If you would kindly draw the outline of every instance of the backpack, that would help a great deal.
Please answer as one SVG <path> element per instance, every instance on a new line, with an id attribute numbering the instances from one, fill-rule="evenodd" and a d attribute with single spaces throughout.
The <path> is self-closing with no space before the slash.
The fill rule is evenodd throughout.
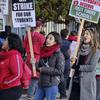
<path id="1" fill-rule="evenodd" d="M 24 61 L 23 64 L 23 72 L 21 80 L 21 84 L 24 89 L 27 89 L 29 87 L 31 76 L 32 74 L 30 69 Z"/>

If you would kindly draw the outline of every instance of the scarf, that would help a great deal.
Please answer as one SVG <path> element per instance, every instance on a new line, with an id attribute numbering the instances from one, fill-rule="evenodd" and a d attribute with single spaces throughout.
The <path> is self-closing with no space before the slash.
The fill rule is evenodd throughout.
<path id="1" fill-rule="evenodd" d="M 57 45 L 54 45 L 50 47 L 45 46 L 41 49 L 40 53 L 40 57 L 43 58 L 47 58 L 53 55 L 55 51 L 56 52 L 60 47 L 60 46 L 56 44 Z"/>
<path id="2" fill-rule="evenodd" d="M 80 51 L 80 55 L 85 56 L 89 54 L 91 50 L 91 48 L 89 44 L 83 44 L 81 47 Z"/>

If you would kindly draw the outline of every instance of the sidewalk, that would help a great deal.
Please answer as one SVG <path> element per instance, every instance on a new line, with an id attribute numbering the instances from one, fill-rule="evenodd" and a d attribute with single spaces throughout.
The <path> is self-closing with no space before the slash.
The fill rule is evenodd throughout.
<path id="1" fill-rule="evenodd" d="M 26 94 L 23 94 L 19 100 L 29 100 L 25 98 Z M 68 96 L 69 96 L 71 89 L 71 88 L 72 87 L 70 83 L 69 90 L 70 91 L 66 91 L 67 95 Z M 58 100 L 68 100 L 68 99 L 55 99 Z M 57 98 L 59 97 L 59 93 L 57 96 Z M 72 79 L 71 82 L 72 84 Z M 31 100 L 31 99 L 30 98 L 30 100 Z"/>
<path id="2" fill-rule="evenodd" d="M 22 95 L 22 97 L 18 100 L 29 100 L 25 98 L 26 95 Z M 67 99 L 55 99 L 58 100 L 69 100 Z M 31 100 L 31 99 L 30 98 L 30 100 Z"/>

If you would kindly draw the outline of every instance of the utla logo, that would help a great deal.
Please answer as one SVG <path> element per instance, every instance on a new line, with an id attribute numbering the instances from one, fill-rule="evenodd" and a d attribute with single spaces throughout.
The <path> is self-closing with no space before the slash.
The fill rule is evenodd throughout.
<path id="1" fill-rule="evenodd" d="M 78 0 L 74 0 L 74 3 L 73 1 L 74 6 L 77 6 L 78 4 Z"/>

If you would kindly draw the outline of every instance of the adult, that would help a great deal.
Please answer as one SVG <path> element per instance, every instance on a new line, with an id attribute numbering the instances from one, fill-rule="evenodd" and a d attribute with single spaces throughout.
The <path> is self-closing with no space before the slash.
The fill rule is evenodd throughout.
<path id="1" fill-rule="evenodd" d="M 96 32 L 90 29 L 86 29 L 84 32 L 83 39 L 82 44 L 81 42 L 80 48 L 78 52 L 78 56 L 77 61 L 73 66 L 72 69 L 75 69 L 75 73 L 73 79 L 71 94 L 69 100 L 96 100 L 96 65 L 98 61 L 100 55 L 98 54 L 99 44 L 97 40 Z"/>
<path id="2" fill-rule="evenodd" d="M 19 36 L 15 34 L 12 33 L 8 35 L 2 46 L 2 50 L 4 50 L 0 52 L 0 76 L 1 74 L 0 79 L 0 100 L 17 100 L 19 99 L 21 95 L 23 90 L 21 85 L 21 81 L 23 70 L 23 61 L 22 56 L 23 50 L 21 40 Z"/>
<path id="3" fill-rule="evenodd" d="M 47 100 L 56 100 L 56 96 L 58 92 L 58 84 L 60 83 L 61 77 L 64 71 L 64 66 L 65 62 L 64 61 L 64 57 L 60 50 L 60 45 L 61 39 L 59 33 L 55 32 L 51 32 L 47 35 L 45 45 L 43 47 L 41 51 L 41 58 L 39 62 L 39 64 L 37 68 L 37 69 L 40 73 L 39 83 L 38 86 L 38 90 L 37 88 L 36 93 L 34 97 L 34 100 L 44 100 L 44 96 L 46 99 Z"/>
<path id="4" fill-rule="evenodd" d="M 67 79 L 69 75 L 70 69 L 70 43 L 67 39 L 68 34 L 68 30 L 66 29 L 62 29 L 61 32 L 61 37 L 62 41 L 61 46 L 61 51 L 63 54 L 65 58 L 65 62 L 64 73 L 63 72 L 64 76 L 64 80 L 62 80 L 58 86 L 59 88 L 60 95 L 60 99 L 65 98 L 67 98 L 66 91 L 66 87 Z"/>
<path id="5" fill-rule="evenodd" d="M 35 63 L 38 63 L 40 58 L 40 50 L 43 45 L 43 44 L 45 40 L 44 36 L 40 33 L 42 29 L 43 23 L 40 21 L 36 21 L 36 27 L 32 27 L 31 29 L 31 33 L 30 33 L 32 37 L 32 43 L 35 59 Z M 32 77 L 28 91 L 28 95 L 27 98 L 32 98 L 35 92 L 37 86 L 39 75 L 39 74 L 38 72 L 36 76 L 32 76 Z M 26 51 L 27 57 L 26 58 L 26 62 L 30 69 L 32 70 L 31 58 L 29 44 L 28 39 L 28 35 L 26 35 L 24 43 L 24 47 Z"/>

